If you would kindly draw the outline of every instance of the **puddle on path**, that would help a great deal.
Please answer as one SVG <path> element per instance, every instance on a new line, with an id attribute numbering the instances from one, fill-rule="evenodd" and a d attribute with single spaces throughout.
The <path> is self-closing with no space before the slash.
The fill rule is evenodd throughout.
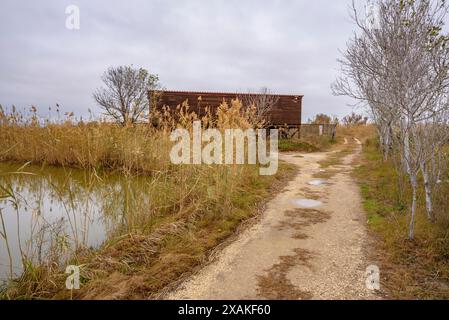
<path id="1" fill-rule="evenodd" d="M 301 208 L 314 208 L 319 207 L 323 205 L 323 203 L 319 201 L 310 199 L 298 199 L 293 201 L 293 203 L 297 206 Z"/>
<path id="2" fill-rule="evenodd" d="M 314 179 L 316 180 L 312 180 L 308 182 L 308 185 L 315 186 L 320 186 L 326 184 L 326 181 L 321 179 Z"/>

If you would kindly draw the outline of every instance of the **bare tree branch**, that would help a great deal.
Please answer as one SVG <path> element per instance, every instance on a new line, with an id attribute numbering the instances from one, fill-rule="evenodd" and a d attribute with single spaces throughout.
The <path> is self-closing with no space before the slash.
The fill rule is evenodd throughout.
<path id="1" fill-rule="evenodd" d="M 271 93 L 271 91 L 267 88 L 261 88 L 260 93 L 254 94 L 249 93 L 240 97 L 240 100 L 242 100 L 244 106 L 250 106 L 255 108 L 255 115 L 258 119 L 255 119 L 255 123 L 265 123 L 266 126 L 271 122 L 270 115 L 273 108 L 279 101 L 279 97 Z"/>
<path id="2" fill-rule="evenodd" d="M 157 89 L 159 86 L 159 79 L 157 75 L 153 75 L 143 68 L 137 69 L 130 66 L 120 66 L 115 68 L 109 68 L 104 74 L 102 78 L 105 87 L 97 89 L 93 96 L 96 101 L 114 121 L 123 125 L 133 124 L 146 117 L 149 110 L 148 91 Z"/>

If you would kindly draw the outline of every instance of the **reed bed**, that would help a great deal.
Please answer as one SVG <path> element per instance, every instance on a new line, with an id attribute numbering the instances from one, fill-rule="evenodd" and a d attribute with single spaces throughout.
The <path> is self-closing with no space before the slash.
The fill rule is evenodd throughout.
<path id="1" fill-rule="evenodd" d="M 0 157 L 0 161 L 29 162 L 36 164 L 45 164 L 55 166 L 66 166 L 84 169 L 91 168 L 100 168 L 119 171 L 121 173 L 137 172 L 143 174 L 148 174 L 169 169 L 169 152 L 171 144 L 166 130 L 160 130 L 148 125 L 122 126 L 104 121 L 87 122 L 75 121 L 70 117 L 59 123 L 53 123 L 45 119 L 42 125 L 35 114 L 30 118 L 26 118 L 14 111 L 7 113 L 0 108 Z"/>
<path id="2" fill-rule="evenodd" d="M 252 121 L 254 114 L 252 108 L 244 108 L 239 101 L 233 101 L 231 105 L 223 103 L 214 114 L 208 113 L 201 118 L 190 112 L 186 103 L 178 107 L 176 117 L 168 111 L 152 114 L 148 124 L 121 126 L 104 121 L 75 121 L 70 117 L 58 123 L 38 120 L 35 109 L 30 117 L 25 117 L 13 110 L 9 113 L 2 109 L 0 113 L 0 160 L 20 164 L 24 163 L 82 169 L 86 173 L 87 183 L 93 186 L 105 181 L 103 174 L 119 175 L 123 181 L 121 189 L 109 192 L 111 212 L 119 212 L 120 222 L 101 247 L 95 249 L 77 246 L 63 263 L 54 259 L 61 253 L 55 252 L 47 255 L 49 259 L 38 263 L 25 259 L 24 272 L 19 278 L 12 279 L 0 296 L 7 299 L 38 299 L 42 298 L 83 299 L 134 299 L 157 297 L 159 292 L 203 263 L 214 248 L 235 232 L 241 223 L 256 214 L 275 187 L 280 185 L 291 173 L 292 168 L 282 164 L 278 175 L 265 177 L 259 175 L 258 166 L 242 165 L 209 166 L 205 165 L 187 165 L 175 166 L 170 163 L 169 154 L 173 144 L 169 138 L 171 130 L 178 127 L 191 128 L 193 121 L 200 120 L 206 128 L 212 126 L 220 129 L 257 127 L 262 124 Z M 82 286 L 80 290 L 69 291 L 64 288 L 67 275 L 63 272 L 67 263 L 81 266 Z M 138 177 L 144 187 L 136 188 L 132 181 Z M 63 184 L 59 186 L 61 195 L 66 191 Z"/>

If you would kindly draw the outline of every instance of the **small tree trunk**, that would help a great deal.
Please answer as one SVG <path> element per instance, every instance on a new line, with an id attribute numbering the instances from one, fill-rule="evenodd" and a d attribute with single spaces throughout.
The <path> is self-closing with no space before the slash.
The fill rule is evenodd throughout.
<path id="1" fill-rule="evenodd" d="M 411 212 L 411 216 L 409 230 L 409 240 L 414 240 L 415 222 L 416 218 L 417 190 L 417 180 L 416 173 L 411 173 L 410 175 L 410 179 L 413 191 L 412 200 Z"/>
<path id="2" fill-rule="evenodd" d="M 409 132 L 407 131 L 405 131 L 404 147 L 403 151 L 404 153 L 402 158 L 403 166 L 404 169 L 410 177 L 411 180 L 412 175 L 412 171 L 409 164 L 410 159 L 410 149 Z"/>
<path id="3" fill-rule="evenodd" d="M 433 213 L 432 196 L 432 190 L 431 183 L 428 170 L 428 167 L 424 161 L 421 161 L 421 165 L 420 163 L 422 173 L 423 175 L 425 191 L 426 205 L 426 209 L 427 215 L 429 220 L 434 224 L 435 220 Z"/>
<path id="4" fill-rule="evenodd" d="M 391 146 L 390 133 L 389 129 L 387 129 L 387 132 L 384 139 L 384 160 L 386 161 L 388 160 Z"/>

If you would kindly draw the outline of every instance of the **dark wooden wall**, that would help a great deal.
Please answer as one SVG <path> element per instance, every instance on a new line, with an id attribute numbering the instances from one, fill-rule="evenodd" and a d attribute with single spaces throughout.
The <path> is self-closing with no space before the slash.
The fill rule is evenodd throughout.
<path id="1" fill-rule="evenodd" d="M 216 108 L 225 100 L 229 103 L 233 99 L 244 96 L 246 94 L 230 93 L 191 92 L 169 91 L 163 91 L 157 104 L 157 109 L 162 109 L 163 106 L 167 106 L 171 108 L 175 108 L 187 100 L 191 110 L 200 115 L 203 115 L 205 107 Z M 275 126 L 289 125 L 294 126 L 301 124 L 302 108 L 302 95 L 276 95 L 279 99 L 277 104 L 274 106 L 270 115 L 270 123 Z"/>

